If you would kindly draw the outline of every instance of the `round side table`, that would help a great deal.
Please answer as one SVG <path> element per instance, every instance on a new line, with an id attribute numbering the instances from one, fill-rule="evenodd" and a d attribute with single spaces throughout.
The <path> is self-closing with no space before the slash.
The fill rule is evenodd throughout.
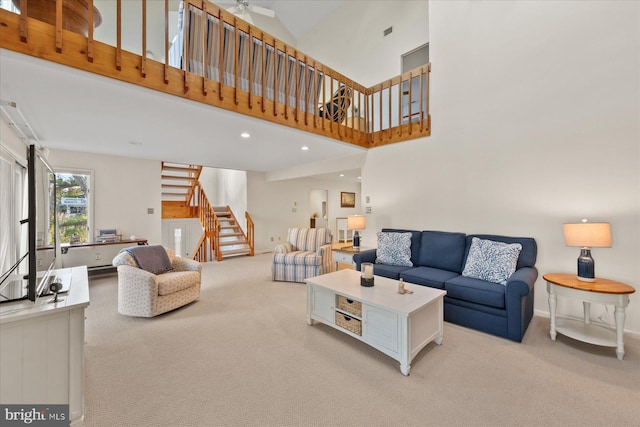
<path id="1" fill-rule="evenodd" d="M 549 296 L 550 322 L 550 338 L 555 341 L 557 332 L 574 339 L 593 344 L 603 346 L 616 347 L 617 359 L 622 360 L 624 356 L 623 334 L 625 317 L 625 309 L 629 302 L 629 295 L 635 292 L 634 288 L 626 284 L 606 279 L 596 278 L 594 282 L 579 281 L 575 274 L 552 273 L 542 276 L 547 283 L 547 289 Z M 582 321 L 563 317 L 558 319 L 556 316 L 557 296 L 571 298 L 583 301 L 584 317 Z M 615 332 L 603 324 L 595 324 L 590 321 L 590 306 L 592 302 L 615 306 Z"/>

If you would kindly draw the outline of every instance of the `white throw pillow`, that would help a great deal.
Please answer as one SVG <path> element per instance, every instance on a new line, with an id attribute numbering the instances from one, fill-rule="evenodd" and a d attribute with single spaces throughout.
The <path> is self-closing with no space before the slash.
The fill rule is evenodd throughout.
<path id="1" fill-rule="evenodd" d="M 479 279 L 501 284 L 506 285 L 507 279 L 515 272 L 518 259 L 522 246 L 520 243 L 509 244 L 490 240 L 480 239 L 473 236 L 466 263 L 462 275 L 468 277 Z"/>
<path id="2" fill-rule="evenodd" d="M 399 266 L 413 266 L 411 259 L 411 233 L 385 232 L 379 232 L 377 235 L 377 242 L 378 242 L 376 254 L 377 256 L 375 263 Z"/>

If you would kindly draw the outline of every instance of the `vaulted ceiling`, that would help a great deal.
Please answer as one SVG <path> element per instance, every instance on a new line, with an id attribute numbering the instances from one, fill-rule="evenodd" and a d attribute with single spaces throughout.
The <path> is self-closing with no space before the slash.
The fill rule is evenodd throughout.
<path id="1" fill-rule="evenodd" d="M 364 151 L 355 146 L 172 96 L 5 50 L 0 50 L 0 92 L 2 100 L 15 102 L 38 136 L 43 147 L 169 161 L 200 164 L 207 166 L 241 170 L 271 172 L 334 159 L 354 158 L 354 170 L 326 170 L 330 173 L 344 171 L 355 179 Z M 256 0 L 249 3 L 273 9 L 277 17 L 291 33 L 299 37 L 344 1 L 266 1 Z M 243 132 L 249 132 L 252 138 L 244 139 L 239 136 Z M 310 148 L 303 151 L 302 145 Z"/>

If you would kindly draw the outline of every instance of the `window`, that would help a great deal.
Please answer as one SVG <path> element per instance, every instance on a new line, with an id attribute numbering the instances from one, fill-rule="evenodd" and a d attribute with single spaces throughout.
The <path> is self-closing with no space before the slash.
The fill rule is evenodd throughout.
<path id="1" fill-rule="evenodd" d="M 91 217 L 92 207 L 91 198 L 92 174 L 90 171 L 68 170 L 58 170 L 56 173 L 56 181 L 57 187 L 56 196 L 57 216 L 59 235 L 61 244 L 80 243 L 88 243 L 93 241 L 93 234 L 91 224 Z"/>

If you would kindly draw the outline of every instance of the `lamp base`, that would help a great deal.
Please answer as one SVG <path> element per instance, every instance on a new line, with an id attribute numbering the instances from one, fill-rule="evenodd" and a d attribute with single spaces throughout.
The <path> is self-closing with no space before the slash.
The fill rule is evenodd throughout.
<path id="1" fill-rule="evenodd" d="M 582 248 L 580 255 L 577 261 L 577 270 L 578 268 L 577 278 L 579 281 L 590 282 L 595 282 L 595 264 L 590 252 L 590 248 Z"/>
<path id="2" fill-rule="evenodd" d="M 355 249 L 359 249 L 360 247 L 360 237 L 358 231 L 354 231 L 353 240 L 353 248 Z"/>

